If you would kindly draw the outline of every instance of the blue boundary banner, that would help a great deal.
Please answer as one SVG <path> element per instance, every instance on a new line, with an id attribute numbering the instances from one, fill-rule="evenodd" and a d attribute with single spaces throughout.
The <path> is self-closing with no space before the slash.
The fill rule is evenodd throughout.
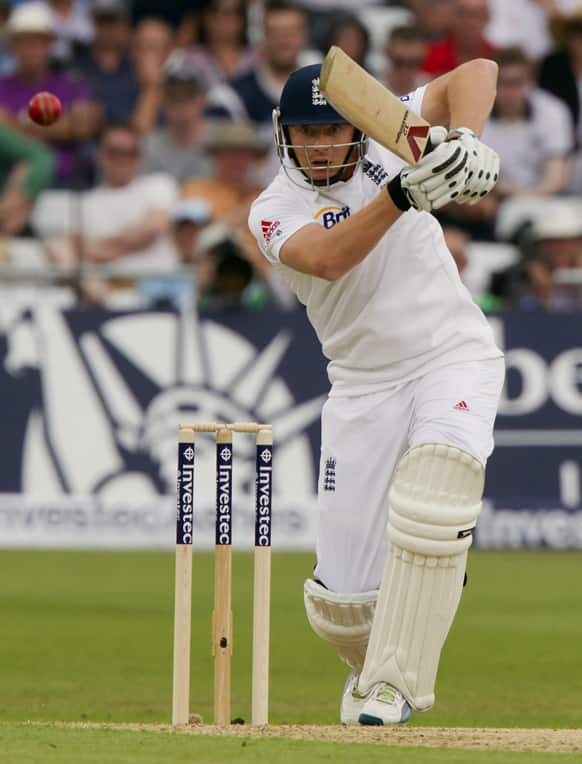
<path id="1" fill-rule="evenodd" d="M 4 312 L 0 319 L 0 394 L 5 410 L 0 438 L 3 456 L 0 466 L 0 545 L 167 546 L 174 541 L 176 468 L 177 427 L 180 422 L 253 420 L 273 423 L 277 468 L 273 474 L 273 547 L 312 548 L 320 439 L 319 416 L 329 386 L 319 344 L 303 312 L 229 312 L 202 316 L 168 311 L 114 312 L 99 310 L 62 310 L 48 303 Z M 485 506 L 476 541 L 483 547 L 582 547 L 581 493 L 582 445 L 582 313 L 552 314 L 511 312 L 491 318 L 499 342 L 506 351 L 507 381 L 497 422 L 496 450 L 488 465 Z M 241 544 L 251 546 L 256 454 L 252 436 L 236 438 L 233 450 L 233 518 L 239 517 Z M 197 441 L 196 485 L 200 493 L 200 544 L 212 546 L 214 526 L 208 526 L 216 485 L 214 439 L 203 434 Z"/>

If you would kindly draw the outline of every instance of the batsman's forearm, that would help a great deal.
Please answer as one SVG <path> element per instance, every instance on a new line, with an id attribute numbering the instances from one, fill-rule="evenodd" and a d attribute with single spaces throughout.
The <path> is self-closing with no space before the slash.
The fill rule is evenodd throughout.
<path id="1" fill-rule="evenodd" d="M 321 229 L 321 246 L 320 253 L 322 272 L 320 276 L 328 280 L 336 280 L 347 273 L 364 259 L 376 245 L 391 226 L 402 214 L 392 201 L 384 189 L 371 203 L 340 224 L 329 230 Z"/>
<path id="2" fill-rule="evenodd" d="M 449 128 L 468 127 L 480 136 L 492 109 L 496 93 L 498 66 L 494 61 L 486 59 L 476 59 L 460 66 L 451 73 L 448 79 L 446 93 L 449 115 Z"/>

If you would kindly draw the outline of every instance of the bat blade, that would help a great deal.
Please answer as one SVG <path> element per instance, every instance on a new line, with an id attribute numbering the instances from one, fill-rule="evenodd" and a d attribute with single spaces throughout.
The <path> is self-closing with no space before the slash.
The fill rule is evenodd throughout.
<path id="1" fill-rule="evenodd" d="M 320 79 L 320 91 L 331 104 L 346 120 L 409 164 L 415 164 L 429 150 L 428 139 L 430 124 L 416 113 L 340 49 L 336 46 L 331 46 L 323 62 Z"/>

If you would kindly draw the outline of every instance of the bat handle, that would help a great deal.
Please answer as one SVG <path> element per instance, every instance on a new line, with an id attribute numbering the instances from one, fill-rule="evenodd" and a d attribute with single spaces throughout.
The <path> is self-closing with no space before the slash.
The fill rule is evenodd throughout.
<path id="1" fill-rule="evenodd" d="M 427 155 L 435 149 L 435 148 L 446 140 L 448 135 L 448 130 L 443 126 L 436 127 L 432 127 L 429 133 L 423 156 Z M 433 133 L 433 138 L 436 137 L 441 139 L 439 140 L 431 140 L 431 133 Z"/>

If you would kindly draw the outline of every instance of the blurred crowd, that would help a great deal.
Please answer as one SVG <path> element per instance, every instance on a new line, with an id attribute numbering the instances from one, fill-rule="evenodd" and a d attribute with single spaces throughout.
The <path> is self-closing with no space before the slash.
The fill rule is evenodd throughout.
<path id="1" fill-rule="evenodd" d="M 296 301 L 259 252 L 246 224 L 250 203 L 279 168 L 272 141 L 272 113 L 288 75 L 299 66 L 320 61 L 331 43 L 340 46 L 400 96 L 475 57 L 493 58 L 499 65 L 498 97 L 482 138 L 501 155 L 501 177 L 495 192 L 474 207 L 450 205 L 439 216 L 463 280 L 486 311 L 510 306 L 566 309 L 582 305 L 582 0 L 357 0 L 201 0 L 197 2 L 130 0 L 0 0 L 0 273 L 19 264 L 24 239 L 42 253 L 33 261 L 69 271 L 77 298 L 89 304 L 118 305 L 129 295 L 145 304 L 176 304 L 193 297 L 204 308 L 277 306 L 293 310 Z M 27 117 L 27 104 L 36 91 L 53 91 L 64 105 L 61 119 L 50 127 L 38 127 Z"/>

